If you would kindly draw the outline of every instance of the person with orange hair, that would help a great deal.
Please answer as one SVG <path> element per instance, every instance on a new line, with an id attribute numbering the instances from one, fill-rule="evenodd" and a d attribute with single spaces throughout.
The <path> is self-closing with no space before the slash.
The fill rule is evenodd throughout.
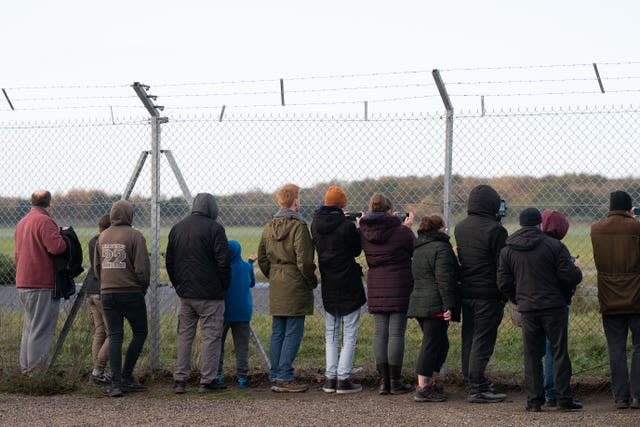
<path id="1" fill-rule="evenodd" d="M 269 281 L 269 301 L 272 318 L 272 332 L 270 346 L 270 358 L 271 366 L 269 376 L 273 392 L 305 392 L 309 385 L 297 383 L 294 379 L 293 363 L 297 355 L 303 335 L 305 316 L 313 314 L 314 301 L 313 290 L 317 285 L 314 260 L 314 248 L 307 224 L 299 213 L 300 205 L 299 186 L 292 184 L 286 184 L 277 191 L 276 196 L 280 209 L 266 225 L 263 231 L 258 250 L 258 263 L 262 272 Z"/>

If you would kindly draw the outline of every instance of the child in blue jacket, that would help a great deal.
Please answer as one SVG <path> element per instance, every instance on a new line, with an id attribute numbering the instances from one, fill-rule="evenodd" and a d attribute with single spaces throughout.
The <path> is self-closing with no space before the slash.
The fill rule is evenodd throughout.
<path id="1" fill-rule="evenodd" d="M 238 384 L 241 389 L 250 386 L 247 378 L 248 370 L 248 348 L 250 333 L 250 324 L 253 308 L 253 302 L 250 288 L 255 286 L 255 279 L 253 263 L 257 257 L 256 255 L 249 257 L 247 261 L 243 260 L 241 254 L 241 244 L 235 240 L 229 240 L 228 244 L 231 252 L 231 282 L 225 296 L 225 307 L 224 322 L 217 380 L 218 384 L 224 383 L 222 372 L 223 368 L 225 340 L 230 328 L 232 332 L 236 359 L 236 367 Z"/>

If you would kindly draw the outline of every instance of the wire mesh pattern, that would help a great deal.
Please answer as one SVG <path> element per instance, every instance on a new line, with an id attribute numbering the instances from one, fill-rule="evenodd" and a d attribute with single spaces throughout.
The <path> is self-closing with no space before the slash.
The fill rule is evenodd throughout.
<path id="1" fill-rule="evenodd" d="M 172 154 L 191 195 L 207 191 L 217 196 L 221 221 L 229 238 L 241 242 L 245 258 L 256 252 L 263 225 L 277 209 L 273 192 L 286 181 L 301 185 L 301 214 L 310 221 L 330 183 L 339 183 L 347 189 L 349 211 L 365 211 L 370 197 L 379 191 L 390 198 L 396 211 L 415 211 L 418 220 L 425 215 L 444 211 L 445 115 L 399 114 L 349 115 L 334 116 L 253 114 L 191 117 L 170 115 L 168 123 L 161 125 L 159 225 L 160 278 L 158 286 L 160 368 L 172 371 L 176 358 L 177 298 L 168 281 L 163 257 L 170 227 L 190 212 L 189 204 L 166 154 Z M 640 111 L 632 107 L 466 113 L 454 116 L 450 231 L 466 214 L 466 200 L 471 188 L 481 183 L 492 184 L 506 201 L 509 213 L 503 221 L 510 232 L 516 231 L 518 211 L 527 206 L 560 210 L 572 223 L 565 242 L 573 255 L 580 255 L 584 277 L 570 311 L 570 348 L 577 380 L 606 384 L 606 346 L 597 309 L 595 270 L 589 237 L 589 225 L 607 213 L 609 191 L 623 189 L 640 201 L 640 181 L 635 170 L 639 163 Z M 74 226 L 84 246 L 97 231 L 97 221 L 121 195 L 143 158 L 130 199 L 135 204 L 134 225 L 142 230 L 151 245 L 151 162 L 148 156 L 151 134 L 149 122 L 143 117 L 104 122 L 0 123 L 0 141 L 4 147 L 0 188 L 0 280 L 8 286 L 0 286 L 0 368 L 9 369 L 17 365 L 22 312 L 12 278 L 13 234 L 17 221 L 28 211 L 30 194 L 39 187 L 54 192 L 52 215 L 60 226 Z M 504 317 L 495 354 L 489 366 L 491 374 L 506 381 L 520 381 L 523 365 L 520 332 Z M 81 309 L 60 360 L 67 365 L 87 370 L 91 364 L 91 320 L 88 308 Z M 307 320 L 301 354 L 311 354 L 299 368 L 315 373 L 324 369 L 323 330 L 320 295 L 316 289 L 316 314 Z M 257 269 L 258 285 L 254 291 L 254 329 L 267 350 L 269 341 L 268 286 Z M 372 321 L 365 315 L 354 365 L 373 372 L 375 364 L 371 349 Z M 460 374 L 460 327 L 454 323 L 450 329 L 449 374 Z M 418 327 L 411 321 L 407 334 L 406 368 L 415 364 L 421 336 Z M 231 339 L 227 340 L 225 374 L 235 374 Z M 250 352 L 252 373 L 266 371 L 253 345 Z M 147 344 L 139 365 L 143 369 L 151 367 Z M 63 304 L 58 329 L 64 321 L 72 300 Z M 200 351 L 194 347 L 194 363 Z M 90 267 L 85 253 L 85 268 Z M 359 261 L 366 267 L 363 255 Z"/>

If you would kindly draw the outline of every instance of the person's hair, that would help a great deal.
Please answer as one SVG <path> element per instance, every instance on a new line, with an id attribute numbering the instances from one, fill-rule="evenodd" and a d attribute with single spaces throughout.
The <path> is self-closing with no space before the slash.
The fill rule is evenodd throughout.
<path id="1" fill-rule="evenodd" d="M 98 225 L 100 231 L 103 231 L 110 227 L 111 222 L 110 221 L 110 216 L 109 214 L 105 214 L 99 218 Z"/>
<path id="2" fill-rule="evenodd" d="M 378 193 L 378 194 L 373 195 L 369 202 L 369 208 L 370 212 L 385 212 L 389 210 L 393 209 L 392 202 L 391 204 L 390 200 L 383 195 Z"/>
<path id="3" fill-rule="evenodd" d="M 46 208 L 50 206 L 51 198 L 51 193 L 46 190 L 37 190 L 32 194 L 31 199 L 31 205 L 38 207 Z"/>
<path id="4" fill-rule="evenodd" d="M 299 197 L 299 193 L 300 187 L 291 183 L 289 183 L 282 186 L 276 193 L 276 198 L 278 203 L 281 208 L 290 208 L 292 205 L 295 199 Z"/>
<path id="5" fill-rule="evenodd" d="M 421 219 L 419 227 L 419 231 L 436 231 L 445 226 L 443 218 L 439 214 L 434 214 L 429 216 L 425 216 Z"/>

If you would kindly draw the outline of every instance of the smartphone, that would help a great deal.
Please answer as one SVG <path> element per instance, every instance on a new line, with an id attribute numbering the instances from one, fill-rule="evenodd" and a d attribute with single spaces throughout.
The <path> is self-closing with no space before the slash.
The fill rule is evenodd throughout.
<path id="1" fill-rule="evenodd" d="M 395 212 L 395 214 L 400 220 L 404 222 L 405 219 L 409 216 L 408 212 Z"/>
<path id="2" fill-rule="evenodd" d="M 575 263 L 576 260 L 580 258 L 580 255 L 575 255 L 577 256 L 571 256 L 571 259 L 572 263 Z"/>
<path id="3" fill-rule="evenodd" d="M 640 208 L 638 207 L 634 208 L 633 209 L 633 214 L 637 216 L 640 216 Z"/>
<path id="4" fill-rule="evenodd" d="M 507 208 L 506 205 L 506 203 L 504 199 L 503 198 L 500 202 L 498 212 L 496 215 L 498 219 L 505 217 Z"/>

